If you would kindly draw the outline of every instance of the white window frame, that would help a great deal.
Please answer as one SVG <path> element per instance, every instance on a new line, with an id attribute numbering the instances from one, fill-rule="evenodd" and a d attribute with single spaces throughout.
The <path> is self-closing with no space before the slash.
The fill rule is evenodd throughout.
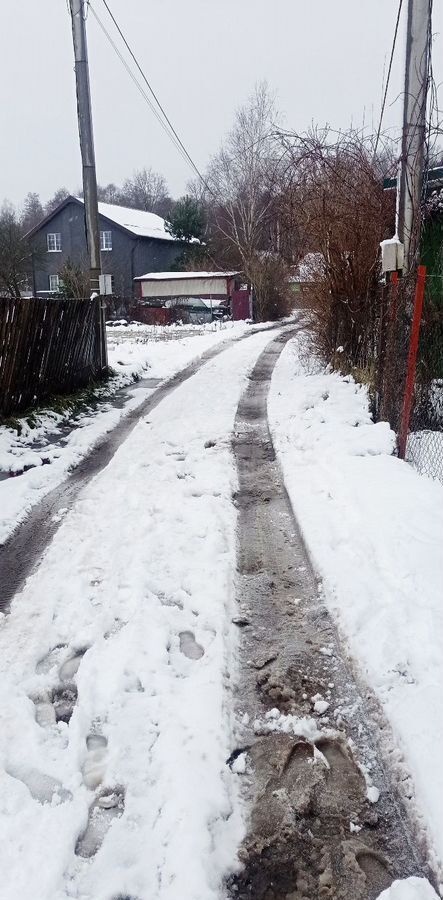
<path id="1" fill-rule="evenodd" d="M 47 233 L 47 252 L 61 252 L 62 250 L 61 233 Z M 50 246 L 52 244 L 55 246 Z"/>
<path id="2" fill-rule="evenodd" d="M 112 230 L 104 230 L 100 232 L 100 250 L 103 252 L 112 251 Z"/>
<path id="3" fill-rule="evenodd" d="M 62 281 L 59 275 L 57 274 L 50 274 L 49 277 L 49 291 L 54 293 L 59 292 L 62 286 Z M 53 282 L 56 278 L 56 285 L 54 288 Z"/>

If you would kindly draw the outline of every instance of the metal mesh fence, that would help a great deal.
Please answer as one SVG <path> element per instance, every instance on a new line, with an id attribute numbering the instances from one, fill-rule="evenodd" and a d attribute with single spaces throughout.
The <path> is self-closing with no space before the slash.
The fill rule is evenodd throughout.
<path id="1" fill-rule="evenodd" d="M 408 428 L 405 457 L 421 473 L 443 482 L 443 292 L 435 282 L 428 280 L 426 286 L 411 403 L 411 412 Z M 397 286 L 391 283 L 385 293 L 380 324 L 380 339 L 377 369 L 376 414 L 378 418 L 387 419 L 395 432 L 399 434 L 404 413 L 408 363 L 411 344 L 415 281 L 413 276 L 399 282 Z"/>
<path id="2" fill-rule="evenodd" d="M 426 293 L 421 327 L 414 395 L 414 402 L 409 429 L 406 453 L 406 458 L 422 473 L 443 481 L 443 296 L 438 304 L 432 292 L 429 288 Z"/>

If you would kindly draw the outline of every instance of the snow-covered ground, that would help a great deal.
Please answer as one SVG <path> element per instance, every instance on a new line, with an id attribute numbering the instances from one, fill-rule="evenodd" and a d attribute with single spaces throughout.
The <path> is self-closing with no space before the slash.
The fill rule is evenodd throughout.
<path id="1" fill-rule="evenodd" d="M 237 516 L 231 497 L 237 483 L 230 444 L 237 403 L 248 373 L 270 336 L 261 332 L 225 351 L 167 397 L 147 418 L 142 418 L 108 465 L 83 492 L 62 522 L 38 569 L 14 601 L 9 615 L 0 618 L 0 863 L 3 900 L 64 900 L 71 897 L 98 900 L 129 896 L 141 900 L 219 900 L 222 875 L 232 868 L 243 829 L 238 792 L 238 776 L 225 764 L 231 748 L 229 681 L 235 675 L 232 656 L 236 641 L 233 616 Z M 106 834 L 95 855 L 87 857 L 101 842 L 100 830 Z"/>
<path id="2" fill-rule="evenodd" d="M 325 596 L 354 659 L 376 693 L 393 728 L 397 748 L 390 757 L 401 773 L 412 773 L 419 813 L 433 840 L 437 861 L 443 861 L 443 770 L 440 753 L 443 742 L 443 602 L 443 485 L 419 475 L 412 467 L 391 455 L 395 439 L 386 423 L 373 424 L 369 415 L 366 390 L 349 379 L 304 364 L 303 333 L 288 344 L 275 368 L 268 405 L 271 429 L 289 494 L 317 572 L 322 576 Z M 384 900 L 432 896 L 406 884 L 382 895 Z M 414 788 L 405 780 L 405 792 L 413 798 Z"/>
<path id="3" fill-rule="evenodd" d="M 432 887 L 426 879 L 412 877 L 407 879 L 396 881 L 392 884 L 390 888 L 382 892 L 379 896 L 378 900 L 437 900 L 437 895 Z"/>
<path id="4" fill-rule="evenodd" d="M 249 326 L 239 323 L 212 324 L 207 326 L 160 329 L 142 325 L 108 329 L 108 345 L 109 365 L 117 374 L 98 394 L 104 396 L 98 407 L 77 416 L 73 422 L 69 412 L 40 411 L 35 415 L 32 428 L 24 418 L 18 418 L 21 428 L 20 435 L 15 428 L 0 426 L 0 544 L 4 542 L 17 525 L 46 493 L 61 482 L 69 470 L 80 462 L 108 431 L 117 425 L 120 419 L 143 402 L 154 389 L 143 385 L 143 378 L 166 379 L 211 347 L 247 331 Z M 126 400 L 119 406 L 113 405 L 113 398 L 118 390 L 134 381 L 135 377 L 142 379 L 133 390 L 128 387 Z M 24 473 L 13 477 L 7 477 L 16 473 Z"/>

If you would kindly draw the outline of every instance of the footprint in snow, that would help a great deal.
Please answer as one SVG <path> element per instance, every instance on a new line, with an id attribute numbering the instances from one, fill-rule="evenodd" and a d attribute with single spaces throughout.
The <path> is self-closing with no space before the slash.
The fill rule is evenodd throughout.
<path id="1" fill-rule="evenodd" d="M 78 856 L 89 858 L 95 855 L 101 845 L 113 819 L 121 816 L 124 808 L 124 791 L 122 787 L 104 788 L 95 798 L 89 810 L 88 821 L 85 829 L 78 839 L 75 851 Z M 92 733 L 86 738 L 87 754 L 82 769 L 83 782 L 89 790 L 96 790 L 102 782 L 105 775 L 108 741 L 102 734 Z"/>
<path id="2" fill-rule="evenodd" d="M 28 789 L 33 799 L 42 804 L 51 804 L 54 802 L 62 803 L 72 799 L 72 794 L 62 786 L 61 782 L 54 778 L 31 767 L 11 765 L 6 768 L 7 774 L 23 783 Z"/>
<path id="3" fill-rule="evenodd" d="M 102 782 L 105 775 L 107 750 L 108 741 L 103 735 L 97 734 L 90 734 L 86 739 L 86 743 L 88 752 L 82 768 L 82 772 L 84 784 L 91 790 L 95 790 Z"/>
<path id="4" fill-rule="evenodd" d="M 52 703 L 56 722 L 62 721 L 68 724 L 72 716 L 77 699 L 77 688 L 75 684 L 71 683 L 66 683 L 65 685 L 55 688 L 52 694 Z"/>
<path id="5" fill-rule="evenodd" d="M 59 672 L 60 684 L 52 690 L 51 694 L 48 692 L 40 695 L 34 700 L 36 712 L 36 720 L 41 727 L 50 727 L 60 721 L 68 723 L 72 715 L 77 699 L 77 687 L 71 680 L 76 674 L 80 666 L 82 659 L 88 647 L 77 650 L 60 665 Z M 37 665 L 36 669 L 39 674 L 47 674 L 59 662 L 59 658 L 66 645 L 60 644 L 51 650 Z"/>
<path id="6" fill-rule="evenodd" d="M 96 854 L 100 847 L 113 820 L 121 816 L 124 810 L 124 789 L 119 787 L 104 790 L 94 801 L 89 810 L 88 821 L 85 829 L 78 839 L 75 850 L 76 855 L 85 858 L 90 858 Z"/>
<path id="7" fill-rule="evenodd" d="M 66 644 L 61 643 L 52 648 L 36 665 L 36 670 L 37 674 L 48 674 L 54 666 L 58 664 L 62 651 L 66 649 Z"/>
<path id="8" fill-rule="evenodd" d="M 88 648 L 86 647 L 76 651 L 73 655 L 64 662 L 59 671 L 59 676 L 62 681 L 70 681 L 77 672 L 80 666 L 82 659 Z"/>
<path id="9" fill-rule="evenodd" d="M 189 631 L 184 631 L 179 633 L 180 651 L 188 658 L 194 660 L 200 659 L 205 653 L 204 649 L 195 639 L 193 632 Z"/>

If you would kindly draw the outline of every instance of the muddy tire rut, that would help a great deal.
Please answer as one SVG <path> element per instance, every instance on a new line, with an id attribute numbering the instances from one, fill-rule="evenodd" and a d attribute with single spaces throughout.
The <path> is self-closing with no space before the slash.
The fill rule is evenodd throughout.
<path id="1" fill-rule="evenodd" d="M 286 331 L 270 342 L 255 365 L 238 408 L 233 444 L 240 484 L 235 499 L 239 514 L 238 573 L 237 586 L 239 613 L 234 622 L 240 630 L 240 676 L 237 691 L 237 742 L 229 761 L 233 769 L 243 749 L 246 762 L 240 774 L 250 814 L 249 829 L 239 853 L 243 868 L 227 884 L 230 896 L 239 900 L 372 900 L 395 879 L 420 874 L 436 884 L 427 862 L 426 847 L 415 826 L 389 763 L 380 750 L 380 726 L 390 732 L 371 693 L 359 681 L 340 646 L 339 636 L 326 608 L 299 531 L 276 460 L 267 420 L 267 396 L 273 368 L 291 333 Z"/>

